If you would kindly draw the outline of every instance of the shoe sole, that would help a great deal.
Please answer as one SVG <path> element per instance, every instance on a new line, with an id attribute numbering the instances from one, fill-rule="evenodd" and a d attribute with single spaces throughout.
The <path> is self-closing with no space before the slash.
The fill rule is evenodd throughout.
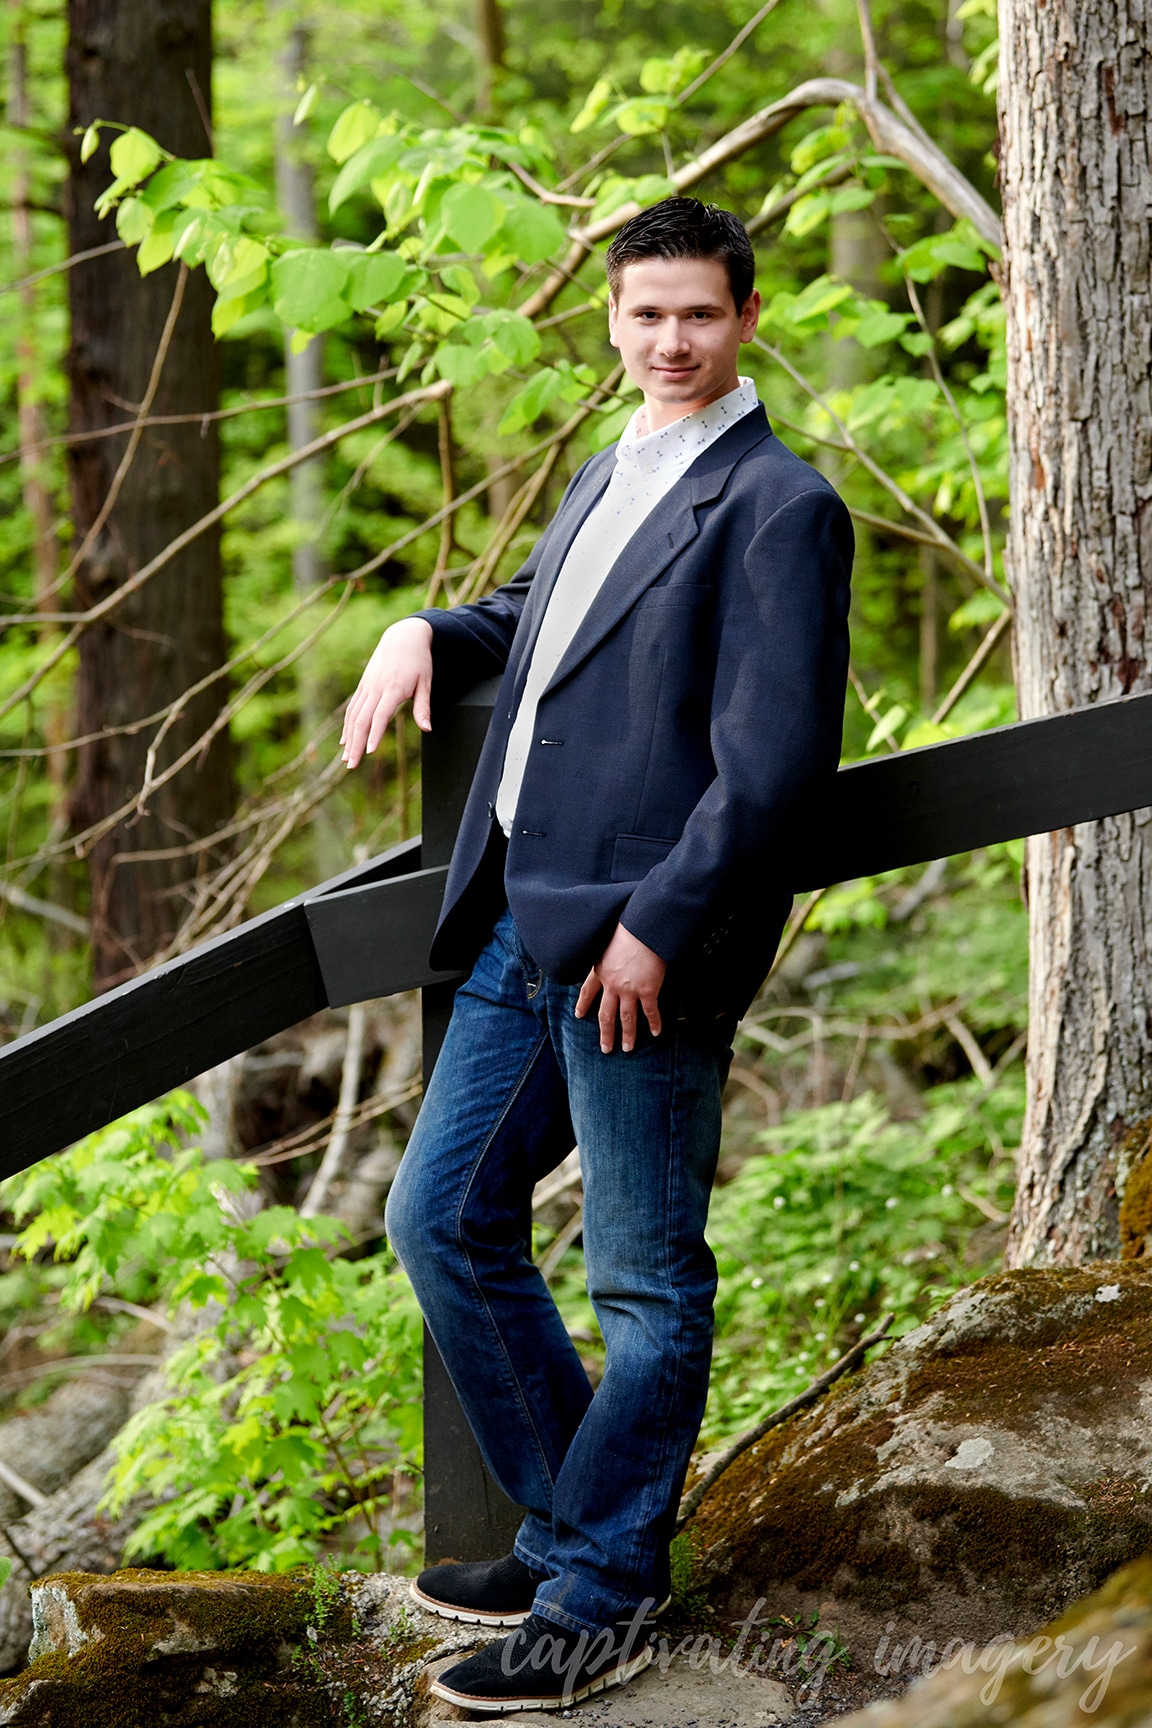
<path id="1" fill-rule="evenodd" d="M 414 1581 L 409 1584 L 409 1595 L 424 1610 L 445 1619 L 462 1623 L 497 1628 L 515 1628 L 525 1621 L 531 1611 L 530 1606 L 521 1611 L 508 1611 L 497 1613 L 466 1609 L 436 1600 L 423 1593 Z"/>
<path id="2" fill-rule="evenodd" d="M 565 1709 L 590 1697 L 629 1682 L 652 1662 L 655 1653 L 648 1646 L 629 1662 L 608 1672 L 570 1694 L 557 1697 L 490 1698 L 456 1691 L 437 1680 L 432 1681 L 430 1689 L 433 1695 L 458 1707 L 486 1714 L 507 1714 L 531 1711 L 555 1711 Z"/>
<path id="3" fill-rule="evenodd" d="M 438 1601 L 424 1594 L 413 1580 L 409 1586 L 409 1595 L 424 1610 L 445 1619 L 462 1623 L 501 1628 L 514 1628 L 522 1624 L 528 1617 L 531 1611 L 530 1607 L 521 1611 L 498 1613 L 488 1613 L 477 1610 L 469 1610 Z M 671 1603 L 670 1594 L 654 1611 L 654 1619 L 664 1613 Z"/>

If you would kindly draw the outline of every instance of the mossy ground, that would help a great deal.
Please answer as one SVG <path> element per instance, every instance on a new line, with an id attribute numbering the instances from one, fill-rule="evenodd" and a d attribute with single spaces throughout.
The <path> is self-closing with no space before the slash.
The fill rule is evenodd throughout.
<path id="1" fill-rule="evenodd" d="M 360 1700 L 388 1692 L 396 1674 L 425 1652 L 419 1638 L 399 1636 L 386 1644 L 361 1636 L 352 1607 L 332 1581 L 320 1587 L 315 1574 L 172 1573 L 135 1570 L 104 1578 L 68 1573 L 42 1582 L 68 1598 L 84 1641 L 71 1656 L 54 1649 L 38 1657 L 21 1676 L 0 1684 L 0 1721 L 55 1728 L 331 1728 L 353 1728 L 361 1721 Z"/>

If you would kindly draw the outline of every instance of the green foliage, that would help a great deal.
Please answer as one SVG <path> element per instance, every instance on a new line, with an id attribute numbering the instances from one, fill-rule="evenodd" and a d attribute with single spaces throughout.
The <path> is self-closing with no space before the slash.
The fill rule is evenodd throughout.
<path id="1" fill-rule="evenodd" d="M 896 1334 L 918 1323 L 934 1305 L 982 1269 L 965 1261 L 967 1242 L 986 1219 L 970 1195 L 1003 1212 L 1012 1201 L 1012 1162 L 989 1148 L 1014 1142 L 1022 1112 L 1022 1086 L 1014 1076 L 988 1092 L 975 1080 L 935 1088 L 922 1118 L 898 1122 L 873 1094 L 807 1111 L 759 1137 L 766 1150 L 746 1161 L 733 1181 L 715 1195 L 708 1229 L 721 1272 L 709 1434 L 738 1431 L 815 1376 L 890 1308 L 897 1313 Z"/>
<path id="2" fill-rule="evenodd" d="M 24 1226 L 15 1251 L 29 1261 L 50 1247 L 64 1273 L 59 1299 L 67 1309 L 84 1310 L 98 1294 L 117 1291 L 143 1265 L 185 1337 L 165 1364 L 170 1392 L 138 1413 L 121 1434 L 107 1502 L 116 1509 L 142 1493 L 155 1501 L 130 1540 L 130 1553 L 188 1567 L 247 1565 L 274 1571 L 300 1564 L 344 1530 L 356 1537 L 353 1559 L 378 1565 L 382 1551 L 378 1513 L 397 1471 L 419 1468 L 420 1324 L 410 1289 L 387 1251 L 352 1262 L 337 1252 L 346 1234 L 338 1223 L 281 1206 L 251 1211 L 254 1170 L 228 1162 L 209 1162 L 184 1142 L 201 1120 L 197 1106 L 176 1094 L 3 1184 L 0 1200 Z"/>

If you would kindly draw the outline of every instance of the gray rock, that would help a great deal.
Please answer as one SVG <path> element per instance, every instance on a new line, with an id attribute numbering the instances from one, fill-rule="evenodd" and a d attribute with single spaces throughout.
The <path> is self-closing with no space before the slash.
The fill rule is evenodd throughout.
<path id="1" fill-rule="evenodd" d="M 820 1625 L 839 1628 L 859 1664 L 869 1667 L 880 1642 L 1026 1635 L 1152 1545 L 1152 1268 L 1136 1260 L 1077 1269 L 1020 1271 L 988 1278 L 955 1296 L 933 1319 L 896 1343 L 885 1356 L 748 1451 L 707 1495 L 691 1527 L 699 1578 L 714 1606 L 738 1616 L 761 1597 L 769 1614 L 820 1615 Z"/>

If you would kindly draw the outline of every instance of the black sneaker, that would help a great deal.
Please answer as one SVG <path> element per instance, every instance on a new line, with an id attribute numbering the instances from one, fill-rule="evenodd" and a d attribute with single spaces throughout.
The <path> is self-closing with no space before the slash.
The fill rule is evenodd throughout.
<path id="1" fill-rule="evenodd" d="M 533 1613 L 520 1628 L 455 1665 L 431 1682 L 432 1694 L 461 1708 L 484 1713 L 500 1714 L 565 1708 L 602 1691 L 625 1684 L 647 1667 L 654 1658 L 646 1621 L 641 1615 L 594 1633 L 576 1633 Z"/>
<path id="2" fill-rule="evenodd" d="M 546 1575 L 534 1571 L 511 1554 L 498 1560 L 459 1563 L 447 1562 L 425 1569 L 410 1586 L 410 1595 L 424 1609 L 445 1618 L 472 1624 L 499 1627 L 518 1627 L 528 1618 L 536 1590 Z"/>

